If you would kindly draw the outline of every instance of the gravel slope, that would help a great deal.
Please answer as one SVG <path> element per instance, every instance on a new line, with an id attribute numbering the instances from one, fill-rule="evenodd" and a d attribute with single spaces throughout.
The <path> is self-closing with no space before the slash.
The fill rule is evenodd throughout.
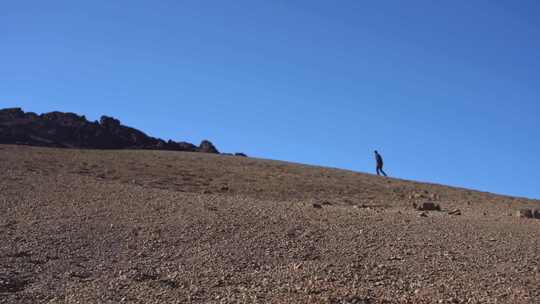
<path id="1" fill-rule="evenodd" d="M 436 185 L 423 184 L 339 170 L 257 159 L 196 153 L 156 151 L 112 151 L 70 150 L 0 145 L 0 303 L 540 303 L 540 220 L 518 218 L 513 215 L 520 208 L 540 207 L 540 202 Z M 443 211 L 425 212 L 423 217 L 411 205 L 427 201 L 439 203 Z M 448 215 L 458 208 L 462 215 Z"/>

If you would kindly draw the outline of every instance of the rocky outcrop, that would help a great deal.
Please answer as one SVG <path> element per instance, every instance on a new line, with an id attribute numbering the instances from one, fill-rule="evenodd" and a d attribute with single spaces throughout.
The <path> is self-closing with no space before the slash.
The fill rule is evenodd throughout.
<path id="1" fill-rule="evenodd" d="M 199 153 L 200 152 L 209 153 L 219 153 L 219 152 L 215 146 L 209 141 L 207 140 L 203 140 L 200 144 L 198 148 Z"/>
<path id="2" fill-rule="evenodd" d="M 39 115 L 31 112 L 24 112 L 21 108 L 0 109 L 0 144 L 20 144 L 42 146 L 72 148 L 113 149 L 148 149 L 215 153 L 219 153 L 215 146 L 210 142 L 206 140 L 198 147 L 190 143 L 184 142 L 167 141 L 149 136 L 138 130 L 121 124 L 120 120 L 103 115 L 99 121 L 91 122 L 87 120 L 85 116 L 80 116 L 74 113 L 52 112 Z"/>

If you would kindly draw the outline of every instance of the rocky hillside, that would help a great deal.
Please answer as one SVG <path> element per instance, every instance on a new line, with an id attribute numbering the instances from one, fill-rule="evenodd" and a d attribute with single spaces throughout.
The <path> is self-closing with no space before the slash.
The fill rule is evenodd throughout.
<path id="1" fill-rule="evenodd" d="M 374 304 L 489 303 L 540 304 L 540 219 L 534 218 L 540 205 L 539 201 L 429 184 L 425 184 L 347 171 L 250 158 L 201 153 L 175 153 L 171 151 L 63 149 L 9 145 L 0 146 L 0 303 L 46 303 L 50 304 L 87 303 L 285 303 Z"/>
<path id="2" fill-rule="evenodd" d="M 102 115 L 100 121 L 90 122 L 85 117 L 73 113 L 55 112 L 45 113 L 40 115 L 30 112 L 24 112 L 21 108 L 0 109 L 0 144 L 19 144 L 39 146 L 70 148 L 117 149 L 140 149 L 186 151 L 193 152 L 220 153 L 215 146 L 207 140 L 202 141 L 199 146 L 186 142 L 177 142 L 170 140 L 166 141 L 158 138 L 151 137 L 136 129 L 122 125 L 118 119 Z"/>

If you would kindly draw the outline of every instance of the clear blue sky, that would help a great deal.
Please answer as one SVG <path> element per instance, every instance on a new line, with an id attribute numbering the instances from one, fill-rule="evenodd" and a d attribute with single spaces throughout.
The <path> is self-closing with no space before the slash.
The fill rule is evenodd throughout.
<path id="1" fill-rule="evenodd" d="M 373 150 L 378 149 L 385 159 L 385 169 L 390 176 L 466 187 L 499 193 L 540 198 L 540 5 L 538 1 L 468 1 L 288 1 L 283 0 L 189 1 L 65 1 L 20 0 L 0 2 L 0 107 L 19 106 L 38 113 L 56 110 L 76 112 L 94 120 L 106 113 L 153 136 L 197 142 L 208 137 L 223 152 L 241 151 L 253 156 L 343 168 L 366 172 L 374 172 Z"/>

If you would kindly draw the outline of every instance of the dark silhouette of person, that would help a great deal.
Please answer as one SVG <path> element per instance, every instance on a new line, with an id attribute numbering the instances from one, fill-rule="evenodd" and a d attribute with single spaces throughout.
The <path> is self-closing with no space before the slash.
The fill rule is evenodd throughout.
<path id="1" fill-rule="evenodd" d="M 376 169 L 377 175 L 380 175 L 382 173 L 386 178 L 387 174 L 383 171 L 383 160 L 381 155 L 375 149 L 374 154 L 375 152 L 376 165 Z"/>

